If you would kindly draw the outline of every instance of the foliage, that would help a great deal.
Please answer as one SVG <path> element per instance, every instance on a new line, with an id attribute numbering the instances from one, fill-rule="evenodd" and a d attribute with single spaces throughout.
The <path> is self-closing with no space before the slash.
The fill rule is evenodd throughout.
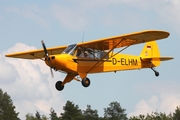
<path id="1" fill-rule="evenodd" d="M 78 105 L 76 105 L 72 102 L 68 101 L 67 102 L 63 108 L 64 112 L 59 114 L 62 116 L 58 117 L 57 114 L 53 108 L 50 109 L 50 118 L 48 119 L 45 115 L 41 115 L 37 110 L 34 117 L 34 115 L 29 113 L 27 114 L 26 115 L 26 120 L 128 120 L 127 115 L 125 112 L 126 110 L 122 108 L 118 102 L 111 102 L 107 108 L 104 108 L 104 117 L 99 117 L 98 112 L 97 110 L 93 110 L 91 109 L 91 105 L 87 105 L 87 106 L 86 110 L 83 110 L 79 109 Z M 18 114 L 20 113 L 16 113 L 15 108 L 15 106 L 13 106 L 13 103 L 9 95 L 5 92 L 4 94 L 0 88 L 0 120 L 21 120 L 18 118 Z M 171 113 L 167 115 L 167 114 L 160 112 L 161 113 L 156 112 L 152 112 L 150 115 L 149 113 L 146 115 L 141 114 L 137 116 L 132 116 L 128 119 L 131 120 L 180 120 L 180 107 L 176 107 L 175 111 L 172 115 Z"/>
<path id="2" fill-rule="evenodd" d="M 19 120 L 18 115 L 20 113 L 16 113 L 15 108 L 15 106 L 14 106 L 12 101 L 10 97 L 6 92 L 4 94 L 3 92 L 0 88 L 0 120 Z"/>
<path id="3" fill-rule="evenodd" d="M 56 113 L 52 107 L 50 110 L 50 120 L 60 120 L 60 117 L 59 119 Z"/>
<path id="4" fill-rule="evenodd" d="M 111 102 L 107 108 L 104 108 L 104 117 L 99 117 L 98 112 L 97 110 L 93 110 L 91 109 L 91 105 L 87 105 L 87 106 L 86 110 L 83 110 L 79 109 L 78 105 L 76 105 L 72 102 L 68 101 L 67 102 L 63 108 L 64 112 L 64 113 L 59 114 L 62 116 L 58 117 L 57 114 L 53 108 L 50 109 L 50 118 L 48 119 L 45 115 L 41 115 L 37 110 L 34 117 L 34 115 L 29 113 L 27 114 L 26 115 L 26 120 L 128 120 L 127 115 L 125 112 L 126 110 L 122 108 L 118 102 Z M 15 110 L 15 107 L 9 95 L 5 92 L 5 94 L 0 88 L 0 120 L 20 120 L 18 117 L 19 112 L 18 114 Z M 132 116 L 128 119 L 131 120 L 180 120 L 180 107 L 176 107 L 175 111 L 172 115 L 171 113 L 167 115 L 167 114 L 160 112 L 161 113 L 155 112 L 150 113 L 152 114 L 143 115 L 141 114 L 137 116 Z"/>
<path id="5" fill-rule="evenodd" d="M 83 120 L 82 113 L 83 112 L 79 109 L 78 105 L 74 105 L 72 102 L 68 101 L 67 101 L 66 105 L 63 107 L 64 113 L 61 113 L 61 115 L 60 120 Z"/>
<path id="6" fill-rule="evenodd" d="M 145 115 L 147 116 L 143 115 L 135 116 L 129 118 L 129 120 L 172 120 L 172 115 L 171 114 L 167 115 L 165 113 L 159 112 L 161 113 L 155 112 L 153 112 L 150 114 Z"/>
<path id="7" fill-rule="evenodd" d="M 27 114 L 26 115 L 26 120 L 48 120 L 48 118 L 44 115 L 41 116 L 39 112 L 37 110 L 35 116 L 34 115 L 29 113 Z"/>
<path id="8" fill-rule="evenodd" d="M 92 110 L 90 105 L 87 105 L 87 109 L 83 111 L 83 116 L 85 120 L 99 120 L 98 111 L 96 110 Z"/>
<path id="9" fill-rule="evenodd" d="M 175 112 L 174 114 L 173 112 L 173 120 L 180 120 L 180 107 L 176 107 Z"/>
<path id="10" fill-rule="evenodd" d="M 108 105 L 110 106 L 104 109 L 104 118 L 107 120 L 127 120 L 126 114 L 125 113 L 125 109 L 121 108 L 120 104 L 117 102 L 112 102 Z"/>

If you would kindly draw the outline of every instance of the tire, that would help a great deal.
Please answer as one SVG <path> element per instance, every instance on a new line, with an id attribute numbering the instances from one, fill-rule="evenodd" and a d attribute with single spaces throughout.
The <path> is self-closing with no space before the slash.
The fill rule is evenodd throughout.
<path id="1" fill-rule="evenodd" d="M 159 76 L 159 72 L 155 72 L 155 76 L 158 77 Z"/>
<path id="2" fill-rule="evenodd" d="M 55 87 L 58 91 L 62 91 L 64 89 L 64 85 L 62 86 L 61 87 L 62 81 L 57 81 L 55 85 Z"/>
<path id="3" fill-rule="evenodd" d="M 87 78 L 83 78 L 82 80 L 82 84 L 84 87 L 88 87 L 90 85 L 90 81 L 89 78 L 85 77 Z"/>

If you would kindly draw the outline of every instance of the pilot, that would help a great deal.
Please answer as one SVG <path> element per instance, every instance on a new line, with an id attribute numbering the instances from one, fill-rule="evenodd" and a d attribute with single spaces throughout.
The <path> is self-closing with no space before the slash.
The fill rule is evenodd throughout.
<path id="1" fill-rule="evenodd" d="M 88 51 L 85 51 L 84 53 L 84 57 L 86 58 L 90 57 L 88 55 Z"/>

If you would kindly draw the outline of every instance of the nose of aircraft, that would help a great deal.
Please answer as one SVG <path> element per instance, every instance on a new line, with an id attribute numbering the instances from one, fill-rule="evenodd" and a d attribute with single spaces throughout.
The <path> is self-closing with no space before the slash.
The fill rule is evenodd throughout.
<path id="1" fill-rule="evenodd" d="M 66 67 L 67 63 L 67 61 L 68 55 L 66 54 L 61 54 L 57 55 L 53 55 L 49 56 L 50 62 L 51 60 L 51 65 L 50 66 L 52 66 L 57 69 L 63 69 L 61 68 Z M 49 65 L 48 60 L 45 60 L 47 65 L 49 66 Z"/>
<path id="2" fill-rule="evenodd" d="M 57 57 L 55 59 L 56 65 L 63 67 L 66 67 L 67 61 L 67 59 L 68 55 L 66 54 L 62 54 L 54 56 Z"/>

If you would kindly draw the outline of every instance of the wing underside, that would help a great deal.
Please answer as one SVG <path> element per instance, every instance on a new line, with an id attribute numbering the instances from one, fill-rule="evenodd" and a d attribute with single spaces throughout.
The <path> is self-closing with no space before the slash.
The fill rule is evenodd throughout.
<path id="1" fill-rule="evenodd" d="M 32 50 L 24 52 L 20 52 L 11 54 L 6 54 L 6 57 L 20 58 L 25 59 L 41 59 L 45 57 L 45 54 L 43 49 L 38 49 L 40 50 Z M 48 48 L 47 50 L 49 55 L 61 54 L 62 52 L 67 46 L 59 46 L 61 47 Z"/>
<path id="2" fill-rule="evenodd" d="M 109 38 L 105 38 L 97 40 L 89 41 L 91 42 L 86 42 L 78 44 L 78 46 L 80 46 L 81 48 L 81 46 L 94 49 L 103 50 L 108 50 L 116 48 L 124 47 L 132 45 L 134 45 L 142 43 L 151 41 L 158 40 L 165 38 L 167 38 L 169 35 L 169 33 L 165 31 L 150 30 L 146 30 L 146 31 L 132 33 L 130 34 L 126 34 L 118 36 L 111 37 Z"/>

